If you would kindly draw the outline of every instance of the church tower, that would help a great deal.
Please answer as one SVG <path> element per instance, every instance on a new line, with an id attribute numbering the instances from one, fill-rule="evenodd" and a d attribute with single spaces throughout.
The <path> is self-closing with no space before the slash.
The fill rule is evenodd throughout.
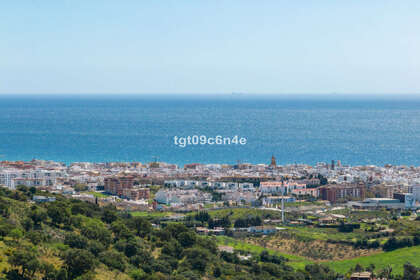
<path id="1" fill-rule="evenodd" d="M 271 158 L 271 162 L 270 166 L 272 167 L 276 167 L 276 160 L 273 154 Z"/>

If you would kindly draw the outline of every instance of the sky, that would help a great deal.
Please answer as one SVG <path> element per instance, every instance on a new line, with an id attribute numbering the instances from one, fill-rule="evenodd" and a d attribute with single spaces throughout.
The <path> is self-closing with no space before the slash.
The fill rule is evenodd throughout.
<path id="1" fill-rule="evenodd" d="M 0 93 L 183 93 L 281 93 L 285 94 L 314 93 L 420 93 L 420 0 L 393 1 L 357 0 L 351 1 L 303 0 L 299 1 L 197 0 L 112 1 L 100 0 L 7 0 L 0 2 Z"/>

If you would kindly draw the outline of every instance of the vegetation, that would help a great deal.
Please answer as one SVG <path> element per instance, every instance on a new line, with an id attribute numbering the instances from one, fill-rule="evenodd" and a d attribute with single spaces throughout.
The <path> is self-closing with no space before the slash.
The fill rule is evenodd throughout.
<path id="1" fill-rule="evenodd" d="M 416 246 L 410 248 L 398 249 L 391 252 L 385 252 L 367 256 L 346 260 L 334 261 L 329 263 L 329 266 L 336 271 L 341 273 L 345 273 L 352 269 L 358 264 L 364 267 L 367 267 L 374 264 L 375 270 L 378 274 L 382 270 L 391 268 L 394 275 L 399 275 L 403 274 L 404 266 L 407 262 L 413 264 L 419 264 L 420 246 Z"/>
<path id="2" fill-rule="evenodd" d="M 98 198 L 105 198 L 110 196 L 110 195 L 103 192 L 92 191 L 90 192 L 86 192 L 86 194 L 89 194 L 94 196 Z"/>
<path id="3" fill-rule="evenodd" d="M 246 260 L 239 259 L 237 255 L 219 251 L 215 239 L 196 235 L 193 231 L 181 223 L 171 223 L 159 229 L 154 228 L 145 216 L 134 216 L 126 212 L 119 212 L 112 206 L 100 207 L 94 204 L 57 196 L 55 202 L 34 204 L 29 202 L 31 197 L 37 192 L 21 186 L 16 192 L 0 188 L 0 245 L 1 253 L 0 264 L 3 269 L 0 278 L 21 280 L 30 279 L 101 279 L 105 277 L 117 279 L 259 279 L 311 279 L 307 270 L 297 271 L 287 264 L 287 258 L 265 252 Z M 204 214 L 201 219 L 211 219 Z"/>
<path id="4" fill-rule="evenodd" d="M 0 188 L 0 279 L 18 280 L 37 279 L 87 280 L 94 279 L 288 279 L 335 279 L 356 269 L 365 269 L 375 267 L 390 275 L 390 268 L 394 279 L 409 279 L 418 273 L 418 261 L 414 256 L 418 255 L 419 246 L 414 246 L 414 238 L 412 247 L 350 260 L 319 263 L 297 255 L 282 253 L 276 249 L 270 249 L 270 237 L 258 239 L 266 242 L 261 245 L 253 239 L 243 240 L 226 237 L 198 236 L 190 226 L 201 225 L 230 228 L 235 225 L 239 227 L 262 224 L 264 219 L 278 219 L 279 212 L 273 211 L 266 211 L 244 208 L 199 212 L 188 216 L 185 221 L 177 222 L 157 223 L 160 227 L 152 226 L 151 222 L 172 214 L 163 212 L 121 212 L 111 205 L 100 208 L 97 204 L 66 198 L 57 194 L 55 202 L 34 203 L 29 200 L 33 195 L 44 194 L 35 189 L 20 186 L 16 192 Z M 416 229 L 407 224 L 394 229 L 402 234 L 399 240 L 413 233 Z M 337 235 L 362 234 L 364 227 L 349 233 L 334 229 Z M 218 245 L 233 246 L 235 253 L 219 249 Z M 382 260 L 394 263 L 389 269 Z M 405 263 L 411 261 L 414 265 Z"/>

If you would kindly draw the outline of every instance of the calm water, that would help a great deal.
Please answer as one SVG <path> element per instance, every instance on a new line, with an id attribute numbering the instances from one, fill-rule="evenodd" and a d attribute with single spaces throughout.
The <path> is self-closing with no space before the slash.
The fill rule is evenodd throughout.
<path id="1" fill-rule="evenodd" d="M 156 156 L 161 161 L 182 164 L 193 162 L 214 163 L 234 163 L 238 161 L 256 163 L 268 163 L 272 154 L 276 156 L 278 163 L 313 163 L 338 159 L 347 164 L 397 164 L 420 165 L 420 99 L 342 98 L 303 97 L 261 98 L 227 96 L 218 98 L 194 98 L 182 97 L 170 98 L 145 96 L 130 97 L 126 96 L 90 97 L 73 96 L 55 97 L 20 97 L 2 96 L 0 100 L 0 159 L 14 160 L 49 159 L 68 163 L 74 161 L 131 161 L 150 162 Z M 181 148 L 174 145 L 173 140 L 174 135 L 238 136 L 247 137 L 248 143 L 244 146 L 192 146 Z"/>

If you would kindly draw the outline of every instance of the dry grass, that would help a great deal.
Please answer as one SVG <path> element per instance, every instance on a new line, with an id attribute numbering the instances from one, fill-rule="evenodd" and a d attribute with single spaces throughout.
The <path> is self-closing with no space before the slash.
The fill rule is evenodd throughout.
<path id="1" fill-rule="evenodd" d="M 325 261 L 349 259 L 357 257 L 370 255 L 381 251 L 379 250 L 374 250 L 356 249 L 349 245 L 332 243 L 322 240 L 307 240 L 303 241 L 290 238 L 288 239 L 283 237 L 273 236 L 275 237 L 255 238 L 254 237 L 247 239 L 247 242 L 253 244 L 267 248 L 273 249 L 287 254 L 291 254 L 301 256 L 314 261 Z"/>
<path id="2" fill-rule="evenodd" d="M 101 265 L 101 266 L 95 269 L 95 280 L 116 280 L 114 279 L 123 280 L 131 280 L 131 278 L 126 274 L 119 271 L 112 271 L 106 268 L 105 266 Z"/>

